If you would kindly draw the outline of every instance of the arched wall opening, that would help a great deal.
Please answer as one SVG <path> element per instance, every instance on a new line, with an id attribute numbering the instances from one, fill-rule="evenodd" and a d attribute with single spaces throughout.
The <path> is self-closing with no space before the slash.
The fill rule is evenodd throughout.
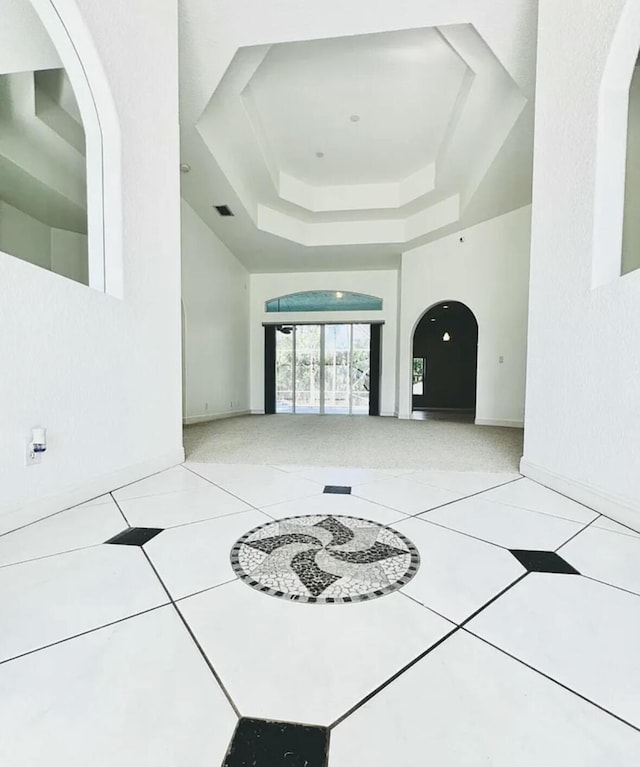
<path id="1" fill-rule="evenodd" d="M 412 340 L 412 411 L 460 411 L 475 415 L 477 392 L 478 325 L 474 314 L 465 304 L 455 301 L 441 301 L 425 312 L 415 327 Z"/>
<path id="2" fill-rule="evenodd" d="M 640 141 L 637 136 L 640 125 L 640 57 L 637 32 L 640 28 L 640 5 L 627 1 L 622 10 L 605 64 L 599 91 L 597 133 L 595 159 L 595 193 L 593 217 L 593 253 L 591 287 L 598 288 L 640 268 L 640 227 L 637 222 L 640 199 Z"/>
<path id="3" fill-rule="evenodd" d="M 0 159 L 0 195 L 3 236 L 0 240 L 0 251 L 101 291 L 122 297 L 122 254 L 120 136 L 118 119 L 107 79 L 89 30 L 74 0 L 14 0 L 3 16 L 3 28 L 0 32 L 0 120 L 4 139 Z"/>

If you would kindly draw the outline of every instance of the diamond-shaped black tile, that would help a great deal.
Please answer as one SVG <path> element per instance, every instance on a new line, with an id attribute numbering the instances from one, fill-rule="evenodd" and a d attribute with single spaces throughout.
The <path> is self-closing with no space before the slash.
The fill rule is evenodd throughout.
<path id="1" fill-rule="evenodd" d="M 105 543 L 110 544 L 137 546 L 142 546 L 164 530 L 160 528 L 130 527 L 105 542 Z"/>
<path id="2" fill-rule="evenodd" d="M 324 487 L 323 492 L 331 494 L 351 494 L 351 486 L 338 486 L 328 485 Z"/>
<path id="3" fill-rule="evenodd" d="M 555 552 L 530 550 L 510 550 L 514 557 L 530 572 L 536 572 L 562 574 L 581 574 Z"/>
<path id="4" fill-rule="evenodd" d="M 222 767 L 326 767 L 328 760 L 328 731 L 326 727 L 302 725 L 241 717 L 238 723 Z"/>

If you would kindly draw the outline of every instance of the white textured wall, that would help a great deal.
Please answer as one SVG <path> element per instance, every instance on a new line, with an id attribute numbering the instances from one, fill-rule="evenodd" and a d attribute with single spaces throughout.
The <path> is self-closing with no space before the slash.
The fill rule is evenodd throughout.
<path id="1" fill-rule="evenodd" d="M 87 252 L 88 244 L 86 235 L 61 229 L 52 228 L 50 232 L 51 242 L 51 270 L 57 274 L 77 281 L 83 284 L 88 284 L 88 257 Z"/>
<path id="2" fill-rule="evenodd" d="M 408 417 L 411 411 L 412 338 L 415 327 L 426 310 L 440 301 L 461 301 L 473 311 L 479 325 L 476 422 L 500 425 L 522 426 L 524 418 L 524 393 L 527 321 L 527 300 L 531 210 L 528 206 L 403 254 L 401 272 L 401 309 L 398 372 L 400 417 Z"/>
<path id="3" fill-rule="evenodd" d="M 245 268 L 187 204 L 182 201 L 182 277 L 184 353 L 184 418 L 187 423 L 248 411 L 249 367 L 249 277 Z"/>
<path id="4" fill-rule="evenodd" d="M 121 129 L 123 231 L 122 236 L 123 300 L 96 291 L 0 253 L 0 354 L 4 362 L 0 385 L 0 531 L 51 511 L 178 462 L 182 453 L 180 390 L 180 277 L 177 25 L 177 0 L 111 0 L 107 3 L 77 0 L 107 77 Z M 39 466 L 25 467 L 25 442 L 35 424 L 48 429 L 49 449 Z M 63 19 L 70 0 L 55 0 Z M 86 37 L 78 43 L 80 51 L 89 44 Z"/>
<path id="5" fill-rule="evenodd" d="M 636 524 L 640 521 L 640 274 L 639 270 L 592 288 L 599 90 L 608 57 L 623 48 L 628 79 L 619 83 L 619 98 L 625 98 L 640 40 L 640 3 L 627 2 L 628 18 L 621 18 L 625 0 L 541 0 L 537 91 L 526 422 L 523 471 L 571 495 Z M 609 205 L 601 208 L 600 229 L 614 239 L 622 224 L 621 195 L 608 195 Z M 622 167 L 609 168 L 609 182 L 624 184 L 624 156 L 620 157 Z M 620 246 L 603 249 L 619 272 Z M 617 146 L 603 146 L 602 151 L 617 157 Z"/>
<path id="6" fill-rule="evenodd" d="M 250 371 L 251 411 L 259 413 L 264 411 L 264 337 L 263 322 L 282 322 L 286 323 L 303 322 L 359 322 L 384 321 L 382 332 L 381 388 L 381 415 L 395 415 L 396 396 L 397 298 L 397 272 L 386 270 L 376 271 L 292 273 L 252 274 L 250 280 L 251 289 L 250 296 Z M 311 290 L 351 291 L 372 295 L 383 298 L 383 310 L 368 312 L 327 312 L 265 313 L 265 302 L 270 299 L 297 292 Z"/>
<path id="7" fill-rule="evenodd" d="M 6 253 L 47 269 L 51 269 L 51 245 L 50 241 L 51 229 L 43 223 L 8 204 L 0 201 L 0 252 Z"/>

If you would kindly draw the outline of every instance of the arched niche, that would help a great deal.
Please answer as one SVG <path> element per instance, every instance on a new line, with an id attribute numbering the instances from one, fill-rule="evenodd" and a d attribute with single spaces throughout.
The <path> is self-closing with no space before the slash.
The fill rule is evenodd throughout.
<path id="1" fill-rule="evenodd" d="M 478 324 L 475 316 L 469 307 L 459 301 L 442 301 L 429 308 L 422 316 L 415 326 L 412 338 L 412 410 L 452 410 L 476 412 Z"/>
<path id="2" fill-rule="evenodd" d="M 615 32 L 601 82 L 598 106 L 598 128 L 595 161 L 595 174 L 593 240 L 592 287 L 596 288 L 640 267 L 640 255 L 630 251 L 635 247 L 629 243 L 623 256 L 623 238 L 630 239 L 629 225 L 636 221 L 625 221 L 625 217 L 640 218 L 640 210 L 634 210 L 628 194 L 628 182 L 635 184 L 637 179 L 629 177 L 628 153 L 637 151 L 639 156 L 630 158 L 632 166 L 640 157 L 640 147 L 630 133 L 640 127 L 640 108 L 635 99 L 640 97 L 638 65 L 640 45 L 640 3 L 628 1 L 625 5 Z M 640 183 L 640 174 L 634 169 Z"/>

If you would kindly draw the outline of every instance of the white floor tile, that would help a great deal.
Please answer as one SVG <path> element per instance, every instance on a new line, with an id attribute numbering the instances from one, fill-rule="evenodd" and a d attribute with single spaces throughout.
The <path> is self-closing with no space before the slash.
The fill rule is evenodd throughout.
<path id="1" fill-rule="evenodd" d="M 640 538 L 595 527 L 591 525 L 560 549 L 557 553 L 583 574 L 616 586 L 630 590 L 640 594 Z"/>
<path id="2" fill-rule="evenodd" d="M 109 545 L 90 548 L 0 568 L 0 661 L 168 602 L 167 596 L 142 553 L 137 547 Z"/>
<path id="3" fill-rule="evenodd" d="M 532 573 L 468 624 L 468 629 L 631 723 L 640 727 L 640 597 L 576 576 Z"/>
<path id="4" fill-rule="evenodd" d="M 202 520 L 241 512 L 250 508 L 247 504 L 219 488 L 207 482 L 205 486 L 179 492 L 148 496 L 118 501 L 131 526 L 138 526 L 166 528 Z"/>
<path id="5" fill-rule="evenodd" d="M 327 494 L 323 494 L 271 506 L 265 508 L 265 513 L 276 519 L 282 519 L 286 517 L 314 514 L 343 515 L 376 521 L 381 524 L 390 525 L 408 516 L 404 513 L 375 504 L 351 494 Z"/>
<path id="6" fill-rule="evenodd" d="M 109 501 L 99 504 L 89 503 L 66 510 L 0 538 L 0 566 L 103 543 L 127 527 L 126 523 L 117 506 L 110 497 L 106 496 Z"/>
<path id="7" fill-rule="evenodd" d="M 482 492 L 509 482 L 519 479 L 520 475 L 516 473 L 463 472 L 431 470 L 427 471 L 415 471 L 404 478 L 420 482 L 447 490 L 457 492 L 464 496 Z"/>
<path id="8" fill-rule="evenodd" d="M 620 534 L 636 537 L 640 537 L 640 533 L 632 529 L 607 518 L 601 515 L 591 526 L 597 528 L 611 531 Z"/>
<path id="9" fill-rule="evenodd" d="M 327 725 L 334 720 L 450 630 L 451 624 L 398 593 L 369 602 L 344 605 L 301 604 L 261 594 L 240 581 L 180 601 L 180 608 L 243 715 Z"/>
<path id="10" fill-rule="evenodd" d="M 417 546 L 421 557 L 421 565 L 416 575 L 401 591 L 456 623 L 460 623 L 520 576 L 526 571 L 508 551 L 425 522 L 420 519 L 410 519 L 393 525 Z"/>
<path id="11" fill-rule="evenodd" d="M 537 512 L 560 517 L 576 522 L 587 524 L 597 518 L 598 513 L 543 486 L 528 479 L 523 479 L 489 491 L 481 496 L 485 500 L 515 506 Z"/>
<path id="12" fill-rule="evenodd" d="M 235 715 L 174 610 L 168 607 L 111 626 L 0 666 L 0 697 L 3 703 L 0 763 L 12 767 L 87 767 L 211 767 L 222 764 L 236 721 Z"/>
<path id="13" fill-rule="evenodd" d="M 554 550 L 582 528 L 582 524 L 513 506 L 485 501 L 483 495 L 465 499 L 440 509 L 436 509 L 420 516 L 426 519 L 444 526 L 508 548 L 519 549 Z"/>
<path id="14" fill-rule="evenodd" d="M 322 493 L 323 487 L 319 484 L 290 473 L 288 474 L 270 466 L 251 466 L 219 464 L 189 463 L 191 469 L 249 504 L 259 508 L 295 499 Z"/>
<path id="15" fill-rule="evenodd" d="M 231 580 L 236 577 L 230 563 L 230 552 L 237 539 L 255 527 L 270 522 L 270 518 L 260 512 L 252 510 L 229 516 L 166 530 L 145 544 L 145 550 L 156 567 L 160 576 L 174 599 L 178 599 L 201 590 L 209 588 Z"/>
<path id="16" fill-rule="evenodd" d="M 117 490 L 113 494 L 114 498 L 118 501 L 152 495 L 177 492 L 207 486 L 207 481 L 181 466 L 177 466 L 146 478 Z"/>
<path id="17" fill-rule="evenodd" d="M 353 487 L 352 494 L 357 496 L 409 514 L 415 514 L 455 500 L 460 497 L 460 493 L 430 486 L 403 478 L 391 478 Z"/>
<path id="18" fill-rule="evenodd" d="M 636 767 L 640 750 L 640 734 L 514 660 L 461 631 L 446 641 L 331 732 L 330 767 L 421 767 L 429 765 L 440 767 L 592 767 Z"/>

